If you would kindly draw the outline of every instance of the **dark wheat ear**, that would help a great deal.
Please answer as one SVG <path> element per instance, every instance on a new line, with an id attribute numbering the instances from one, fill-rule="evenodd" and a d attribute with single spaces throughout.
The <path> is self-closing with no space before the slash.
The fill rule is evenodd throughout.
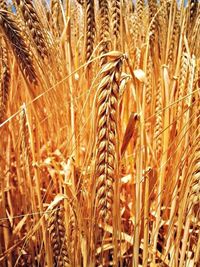
<path id="1" fill-rule="evenodd" d="M 31 58 L 29 51 L 23 38 L 19 28 L 15 21 L 15 17 L 13 14 L 9 13 L 6 11 L 1 9 L 0 12 L 0 30 L 2 30 L 11 47 L 13 51 L 17 61 L 19 64 L 21 70 L 26 78 L 32 83 L 37 84 L 37 78 L 32 59 Z"/>
<path id="2" fill-rule="evenodd" d="M 16 2 L 19 7 L 25 23 L 28 27 L 30 31 L 32 38 L 36 46 L 37 51 L 42 58 L 43 58 L 48 55 L 48 51 L 45 40 L 42 28 L 42 25 L 36 12 L 35 8 L 33 4 L 33 1 L 27 0 L 16 0 Z"/>
<path id="3" fill-rule="evenodd" d="M 70 263 L 68 251 L 66 236 L 66 230 L 64 220 L 64 215 L 65 209 L 64 211 L 64 206 L 62 203 L 58 203 L 52 210 L 49 217 L 48 224 L 52 249 L 53 253 L 53 258 L 54 266 L 63 267 L 67 267 L 71 266 Z"/>
<path id="4" fill-rule="evenodd" d="M 191 22 L 194 22 L 195 18 L 197 17 L 199 5 L 199 1 L 197 0 L 190 0 L 189 3 L 190 19 Z"/>

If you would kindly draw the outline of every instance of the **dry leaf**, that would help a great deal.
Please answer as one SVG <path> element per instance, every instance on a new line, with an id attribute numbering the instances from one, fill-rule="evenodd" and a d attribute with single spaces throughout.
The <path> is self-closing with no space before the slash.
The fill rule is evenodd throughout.
<path id="1" fill-rule="evenodd" d="M 122 158 L 124 154 L 131 139 L 133 135 L 136 128 L 135 125 L 136 127 L 136 122 L 138 121 L 138 117 L 137 113 L 131 113 L 126 129 L 123 139 L 122 145 L 121 148 L 121 156 Z"/>

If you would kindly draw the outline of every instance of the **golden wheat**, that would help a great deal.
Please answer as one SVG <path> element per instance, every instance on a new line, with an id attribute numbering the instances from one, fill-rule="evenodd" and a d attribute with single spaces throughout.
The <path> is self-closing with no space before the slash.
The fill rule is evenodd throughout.
<path id="1" fill-rule="evenodd" d="M 29 266 L 61 266 L 78 267 L 111 266 L 140 267 L 159 266 L 172 267 L 199 266 L 200 260 L 199 215 L 199 141 L 200 31 L 199 1 L 153 0 L 111 0 L 54 0 L 48 1 L 14 0 L 8 1 L 0 0 L 0 197 L 0 267 Z"/>

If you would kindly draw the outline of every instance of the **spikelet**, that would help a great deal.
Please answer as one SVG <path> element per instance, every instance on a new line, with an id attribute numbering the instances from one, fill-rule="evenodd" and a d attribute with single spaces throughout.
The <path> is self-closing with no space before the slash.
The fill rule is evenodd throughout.
<path id="1" fill-rule="evenodd" d="M 106 0 L 99 0 L 100 22 L 101 23 L 100 28 L 100 40 L 102 43 L 102 44 L 100 48 L 100 55 L 102 55 L 108 52 L 109 50 L 108 40 L 109 38 L 109 26 L 110 28 L 109 21 L 109 14 L 108 1 Z M 101 61 L 101 65 L 105 64 L 106 62 L 106 58 L 104 57 L 102 57 Z"/>
<path id="2" fill-rule="evenodd" d="M 87 62 L 90 58 L 93 52 L 94 45 L 95 31 L 95 21 L 94 4 L 94 0 L 86 0 L 85 4 L 86 6 L 86 60 Z"/>
<path id="3" fill-rule="evenodd" d="M 49 216 L 48 223 L 50 237 L 53 254 L 53 258 L 54 266 L 63 267 L 68 267 L 70 266 L 70 262 L 69 258 L 68 249 L 66 238 L 66 232 L 64 220 L 64 208 L 63 204 L 60 202 L 56 205 L 55 205 L 51 212 Z"/>
<path id="4" fill-rule="evenodd" d="M 36 47 L 38 54 L 43 58 L 48 55 L 48 51 L 44 35 L 43 33 L 41 21 L 39 19 L 32 1 L 30 0 L 16 0 L 16 2 L 20 9 L 22 16 L 24 19 L 25 24 L 27 25 L 30 31 L 31 35 Z"/>
<path id="5" fill-rule="evenodd" d="M 0 50 L 0 124 L 4 120 L 6 112 L 8 99 L 9 93 L 10 75 L 9 65 L 8 58 L 8 52 L 6 46 L 6 44 L 2 37 L 1 43 L 0 41 L 1 46 Z"/>
<path id="6" fill-rule="evenodd" d="M 85 0 L 77 0 L 78 3 L 83 6 L 85 2 Z"/>
<path id="7" fill-rule="evenodd" d="M 4 10 L 0 10 L 0 28 L 9 42 L 10 45 L 20 66 L 21 70 L 26 78 L 32 83 L 38 84 L 37 83 L 37 78 L 33 63 L 33 62 L 29 53 L 29 51 L 17 25 L 15 21 L 15 17 L 9 13 L 9 14 L 5 11 Z"/>
<path id="8" fill-rule="evenodd" d="M 96 162 L 95 176 L 96 186 L 95 190 L 96 192 L 95 207 L 96 211 L 95 216 L 97 221 L 106 222 L 110 221 L 112 218 L 112 210 L 113 196 L 114 192 L 113 185 L 115 179 L 116 171 L 117 154 L 116 150 L 117 138 L 117 123 L 118 101 L 120 81 L 121 69 L 122 61 L 123 57 L 121 53 L 120 54 L 107 63 L 106 63 L 101 72 L 102 79 L 98 87 L 96 104 L 97 106 L 97 115 L 96 128 L 97 132 L 96 149 Z"/>
<path id="9" fill-rule="evenodd" d="M 6 0 L 0 0 L 0 9 L 7 10 L 7 5 Z"/>

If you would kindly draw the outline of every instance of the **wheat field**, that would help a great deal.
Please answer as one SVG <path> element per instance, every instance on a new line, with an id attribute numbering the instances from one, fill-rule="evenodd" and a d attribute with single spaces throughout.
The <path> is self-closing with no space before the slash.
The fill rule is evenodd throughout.
<path id="1" fill-rule="evenodd" d="M 200 110 L 200 3 L 196 0 L 181 1 L 171 0 L 135 0 L 33 0 L 0 0 L 0 267 L 34 266 L 101 267 L 107 266 L 134 267 L 196 267 L 200 266 Z"/>

